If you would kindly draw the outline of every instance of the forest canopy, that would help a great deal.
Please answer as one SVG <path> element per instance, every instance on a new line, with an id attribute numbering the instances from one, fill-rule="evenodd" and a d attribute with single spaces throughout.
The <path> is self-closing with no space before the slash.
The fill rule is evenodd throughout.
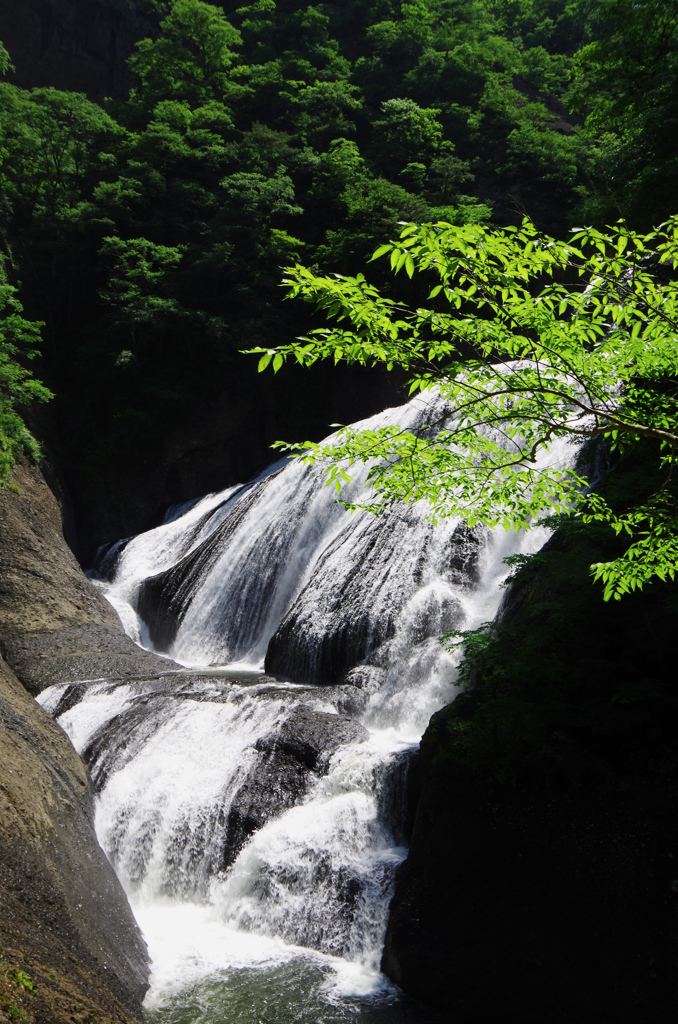
<path id="1" fill-rule="evenodd" d="M 389 274 L 369 256 L 403 222 L 518 226 L 526 212 L 540 230 L 562 240 L 577 221 L 600 227 L 624 215 L 630 228 L 644 231 L 668 217 L 675 186 L 676 13 L 669 0 L 637 4 L 612 0 L 411 0 L 364 0 L 351 6 L 260 0 L 235 8 L 193 0 L 148 0 L 158 22 L 154 36 L 139 42 L 130 60 L 130 97 L 98 105 L 80 94 L 0 83 L 0 224 L 6 279 L 27 323 L 44 324 L 38 374 L 57 396 L 52 410 L 63 451 L 77 482 L 114 477 L 131 446 L 146 448 L 176 420 L 248 377 L 243 347 L 271 347 L 312 327 L 305 308 L 281 301 L 280 267 L 298 261 L 325 273 L 362 274 L 388 294 Z M 416 277 L 405 298 L 416 305 L 426 298 Z M 24 372 L 29 369 L 19 345 L 10 357 Z M 11 55 L 1 50 L 0 69 L 11 73 Z"/>

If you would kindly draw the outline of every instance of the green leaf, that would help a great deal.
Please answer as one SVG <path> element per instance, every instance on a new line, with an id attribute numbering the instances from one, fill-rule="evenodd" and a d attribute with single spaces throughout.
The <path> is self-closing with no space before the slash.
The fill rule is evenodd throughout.
<path id="1" fill-rule="evenodd" d="M 384 244 L 377 248 L 377 249 L 370 258 L 369 262 L 374 261 L 392 250 L 392 244 Z"/>
<path id="2" fill-rule="evenodd" d="M 575 241 L 583 250 L 540 234 L 527 222 L 514 233 L 472 225 L 407 225 L 407 247 L 386 246 L 394 272 L 404 266 L 410 278 L 417 265 L 441 275 L 429 298 L 445 293 L 448 312 L 413 308 L 393 290 L 384 296 L 361 275 L 321 277 L 301 266 L 287 270 L 287 292 L 312 300 L 332 322 L 279 351 L 310 363 L 322 359 L 402 368 L 408 375 L 411 395 L 434 386 L 461 414 L 420 438 L 395 426 L 363 432 L 347 428 L 336 442 L 304 454 L 334 467 L 330 482 L 341 483 L 342 464 L 368 463 L 372 495 L 365 505 L 373 512 L 406 501 L 428 501 L 432 520 L 446 516 L 517 530 L 554 511 L 605 524 L 629 546 L 617 560 L 591 569 L 609 601 L 641 588 L 651 579 L 672 579 L 678 568 L 678 517 L 659 495 L 645 506 L 630 495 L 628 509 L 614 514 L 574 469 L 546 468 L 535 456 L 556 438 L 606 437 L 623 452 L 642 435 L 656 442 L 658 467 L 666 478 L 668 452 L 678 448 L 678 396 L 665 382 L 678 377 L 678 356 L 674 324 L 678 317 L 678 282 L 655 272 L 656 259 L 634 273 L 632 290 L 618 280 L 620 241 L 630 245 L 625 227 L 584 231 Z M 648 253 L 670 246 L 678 253 L 678 216 L 641 241 Z"/>

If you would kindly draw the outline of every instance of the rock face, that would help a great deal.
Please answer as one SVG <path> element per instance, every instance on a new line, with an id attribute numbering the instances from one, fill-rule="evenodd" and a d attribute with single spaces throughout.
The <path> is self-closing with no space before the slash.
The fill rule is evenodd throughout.
<path id="1" fill-rule="evenodd" d="M 326 771 L 332 754 L 343 744 L 359 742 L 367 739 L 368 733 L 360 724 L 343 717 L 314 710 L 304 704 L 294 708 L 277 731 L 257 741 L 256 748 L 262 755 L 238 791 L 229 809 L 227 839 L 224 851 L 224 868 L 234 862 L 240 850 L 253 833 L 270 819 L 300 801 L 306 792 L 312 775 L 323 775 Z"/>
<path id="2" fill-rule="evenodd" d="M 107 96 L 124 97 L 130 84 L 126 61 L 136 41 L 157 31 L 157 22 L 144 13 L 138 0 L 20 0 L 0 0 L 0 38 L 6 46 L 16 70 L 12 80 L 18 85 L 26 88 L 48 86 L 84 93 L 94 100 L 100 100 Z"/>
<path id="3" fill-rule="evenodd" d="M 0 488 L 0 652 L 23 684 L 34 695 L 53 683 L 103 678 L 129 678 L 160 675 L 175 667 L 172 663 L 141 650 L 124 634 L 118 616 L 101 594 L 86 578 L 63 538 L 60 505 L 37 470 L 20 465 L 17 470 L 18 492 Z"/>
<path id="4" fill-rule="evenodd" d="M 407 508 L 372 518 L 354 541 L 348 528 L 323 553 L 314 570 L 314 578 L 326 580 L 323 586 L 306 587 L 269 641 L 265 662 L 266 671 L 302 681 L 316 681 L 326 685 L 340 684 L 355 666 L 364 663 L 379 665 L 385 661 L 388 642 L 396 635 L 403 606 L 424 573 L 434 528 L 417 537 L 421 528 L 418 516 Z M 461 523 L 449 539 L 441 574 L 451 585 L 477 583 L 481 536 Z M 434 596 L 428 607 L 422 607 L 408 630 L 407 642 L 413 646 L 428 637 L 457 627 L 464 618 L 459 603 L 449 599 L 442 610 Z"/>
<path id="5" fill-rule="evenodd" d="M 349 423 L 403 402 L 396 378 L 377 368 L 336 367 L 322 364 L 309 368 L 288 369 L 285 379 L 257 373 L 253 357 L 241 355 L 225 373 L 223 390 L 211 397 L 201 395 L 192 407 L 183 410 L 173 426 L 152 442 L 146 442 L 135 457 L 99 469 L 96 474 L 70 466 L 69 485 L 74 500 L 80 543 L 88 561 L 93 562 L 97 546 L 135 535 L 161 523 L 167 508 L 250 479 L 273 460 L 272 443 L 281 438 L 321 438 L 331 422 Z"/>
<path id="6" fill-rule="evenodd" d="M 484 652 L 476 653 L 473 688 L 432 718 L 421 745 L 418 804 L 410 850 L 397 884 L 383 958 L 384 970 L 406 991 L 446 1010 L 454 1024 L 494 1021 L 575 1021 L 579 1024 L 667 1024 L 678 1016 L 678 708 L 673 671 L 678 584 L 670 580 L 606 603 L 599 588 L 591 585 L 590 564 L 616 558 L 622 549 L 610 528 L 571 520 L 560 526 L 537 555 L 518 570 Z M 602 489 L 611 504 L 655 484 L 640 461 L 612 469 Z"/>
<path id="7" fill-rule="evenodd" d="M 669 1024 L 676 1016 L 676 955 L 678 951 L 678 787 L 673 773 L 662 774 L 661 786 L 653 773 L 641 774 L 624 787 L 588 786 L 561 797 L 497 791 L 478 784 L 471 772 L 441 767 L 440 756 L 448 723 L 457 715 L 453 705 L 435 715 L 421 746 L 419 797 L 409 855 L 399 875 L 391 910 L 382 964 L 384 972 L 408 993 L 446 1012 L 455 1024 L 481 1024 L 496 1020 L 541 1024 L 545 1021 L 575 1021 L 579 1024 L 645 1024 Z"/>
<path id="8" fill-rule="evenodd" d="M 115 613 L 81 572 L 62 535 L 60 507 L 38 470 L 21 466 L 16 473 L 17 490 L 0 489 L 0 680 L 0 940 L 3 956 L 22 970 L 38 979 L 37 1002 L 29 1008 L 50 1021 L 73 1020 L 74 1005 L 99 1021 L 139 1019 L 149 971 L 146 949 L 116 876 L 98 845 L 94 831 L 91 789 L 86 769 L 62 729 L 29 697 L 51 683 L 105 676 L 126 678 L 172 670 L 172 663 L 143 653 L 125 636 Z M 21 985 L 1 996 L 21 1011 L 20 997 L 31 991 Z"/>
<path id="9" fill-rule="evenodd" d="M 122 890 L 94 834 L 90 787 L 86 769 L 63 732 L 26 692 L 4 662 L 0 661 L 0 930 L 0 947 L 4 958 L 24 971 L 37 985 L 37 999 L 29 1012 L 42 1014 L 42 1019 L 56 1022 L 72 1020 L 74 1009 L 96 1015 L 99 1022 L 140 1018 L 141 1001 L 147 985 L 147 953 Z"/>

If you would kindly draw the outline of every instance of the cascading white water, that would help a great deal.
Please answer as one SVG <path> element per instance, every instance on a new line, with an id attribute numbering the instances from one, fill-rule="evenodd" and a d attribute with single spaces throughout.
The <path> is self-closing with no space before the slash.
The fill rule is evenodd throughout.
<path id="1" fill-rule="evenodd" d="M 446 628 L 474 628 L 497 613 L 507 554 L 538 549 L 548 534 L 542 529 L 516 534 L 475 529 L 448 520 L 433 528 L 423 507 L 397 509 L 381 517 L 345 512 L 325 486 L 319 468 L 282 463 L 248 485 L 208 496 L 170 522 L 125 544 L 118 552 L 112 581 L 101 585 L 132 638 L 191 667 L 185 675 L 121 685 L 94 683 L 79 701 L 64 704 L 67 686 L 52 687 L 40 697 L 88 760 L 98 789 L 97 832 L 129 895 L 150 944 L 154 971 L 149 1003 L 166 1020 L 220 1020 L 225 1006 L 233 1019 L 257 1021 L 259 1010 L 237 1017 L 225 994 L 236 977 L 261 992 L 272 977 L 289 986 L 289 966 L 315 988 L 314 1020 L 344 1021 L 341 998 L 385 992 L 379 962 L 395 868 L 405 855 L 398 826 L 384 811 L 404 759 L 417 743 L 432 713 L 454 698 L 456 661 L 436 640 Z M 442 411 L 435 395 L 366 421 L 371 427 L 395 422 L 412 429 Z M 177 998 L 199 982 L 212 992 L 203 1016 L 172 1017 Z M 315 749 L 317 731 L 327 737 L 329 754 L 325 761 Z M 571 461 L 572 450 L 565 447 L 549 455 L 549 463 Z M 365 473 L 351 483 L 349 499 L 360 496 Z M 290 1011 L 275 1020 L 307 1020 L 299 1010 Z M 282 680 L 261 675 L 264 658 Z"/>

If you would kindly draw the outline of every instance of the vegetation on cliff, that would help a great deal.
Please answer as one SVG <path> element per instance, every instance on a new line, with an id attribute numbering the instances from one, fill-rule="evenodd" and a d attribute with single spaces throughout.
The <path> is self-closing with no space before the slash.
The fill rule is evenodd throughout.
<path id="1" fill-rule="evenodd" d="M 675 41 L 673 8 L 662 0 L 626 7 L 615 0 L 577 0 L 565 8 L 548 0 L 420 0 L 410 3 L 369 0 L 347 7 L 257 1 L 237 9 L 188 0 L 147 5 L 159 17 L 156 37 L 140 42 L 130 62 L 135 85 L 128 100 L 99 106 L 74 93 L 0 85 L 2 235 L 7 273 L 31 321 L 45 321 L 42 373 L 58 397 L 52 416 L 76 485 L 104 478 L 125 462 L 130 443 L 139 450 L 226 386 L 236 390 L 248 372 L 238 350 L 248 344 L 271 346 L 312 326 L 303 310 L 280 302 L 280 266 L 300 259 L 318 269 L 354 274 L 364 269 L 375 246 L 395 233 L 397 221 L 511 224 L 526 211 L 540 228 L 563 238 L 575 215 L 599 223 L 620 210 L 643 227 L 664 217 L 666 194 L 637 176 L 651 164 L 656 178 L 670 180 Z M 650 69 L 648 47 L 639 49 L 633 71 L 624 80 L 625 107 L 614 99 L 619 50 L 631 30 L 635 40 L 658 39 Z M 370 278 L 388 288 L 383 273 L 373 265 Z M 324 432 L 321 400 L 314 419 Z"/>
<path id="2" fill-rule="evenodd" d="M 40 341 L 40 324 L 23 319 L 22 307 L 16 296 L 16 289 L 7 282 L 3 261 L 0 255 L 0 487 L 7 482 L 11 470 L 21 455 L 38 462 L 42 448 L 28 430 L 17 407 L 34 402 L 44 402 L 53 397 L 50 391 L 34 378 L 30 371 L 22 362 L 36 358 Z"/>
<path id="3" fill-rule="evenodd" d="M 676 776 L 675 736 L 678 708 L 671 674 L 672 640 L 678 608 L 678 588 L 674 582 L 655 581 L 652 586 L 628 595 L 620 602 L 601 603 L 598 589 L 591 586 L 589 566 L 593 560 L 618 558 L 625 544 L 603 525 L 563 517 L 553 519 L 554 536 L 537 555 L 515 558 L 503 611 L 498 621 L 447 639 L 465 652 L 459 681 L 470 689 L 452 708 L 432 739 L 440 769 L 459 768 L 470 771 L 479 782 L 549 792 L 563 787 L 600 785 L 604 790 L 646 780 L 650 786 L 672 787 Z M 653 493 L 662 479 L 644 443 L 618 460 L 599 488 L 613 510 Z"/>

